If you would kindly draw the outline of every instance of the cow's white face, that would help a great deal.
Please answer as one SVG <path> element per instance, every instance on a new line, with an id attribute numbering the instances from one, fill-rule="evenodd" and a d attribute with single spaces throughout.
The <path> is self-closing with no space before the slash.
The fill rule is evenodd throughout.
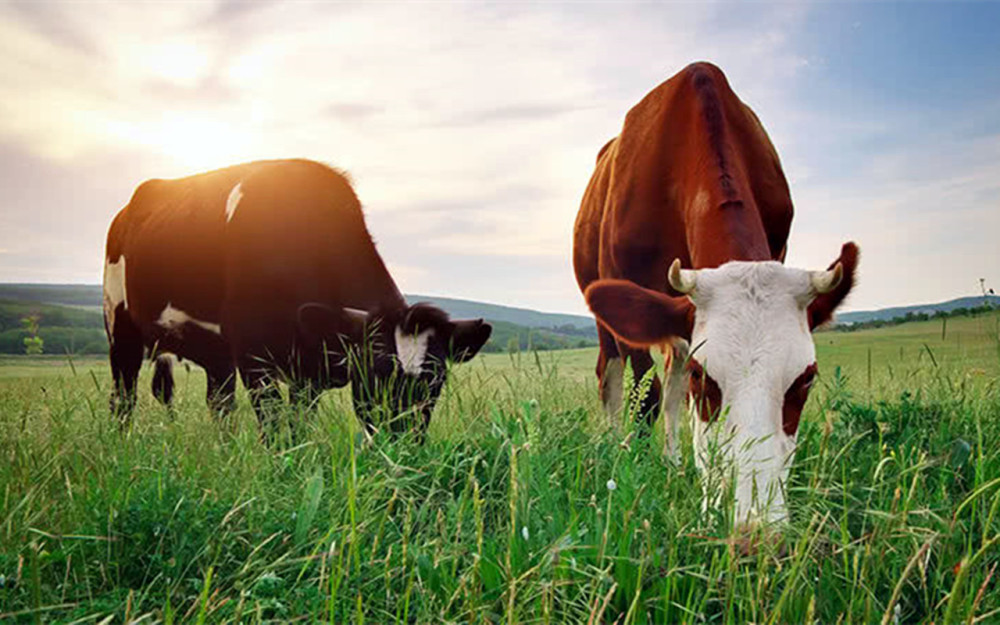
<path id="1" fill-rule="evenodd" d="M 733 478 L 737 521 L 762 517 L 771 522 L 785 517 L 784 486 L 794 448 L 799 414 L 815 373 L 815 349 L 809 326 L 807 308 L 816 295 L 811 272 L 786 267 L 776 262 L 730 262 L 719 268 L 691 272 L 696 287 L 689 293 L 695 307 L 691 345 L 694 349 L 688 366 L 694 411 L 694 432 L 697 465 L 706 473 L 708 488 L 725 485 Z"/>
<path id="2" fill-rule="evenodd" d="M 393 432 L 403 432 L 415 424 L 425 430 L 448 373 L 447 363 L 462 363 L 474 357 L 491 336 L 491 325 L 481 319 L 451 320 L 445 312 L 429 304 L 418 304 L 402 308 L 369 312 L 347 308 L 336 308 L 309 302 L 298 309 L 298 322 L 304 362 L 324 354 L 326 362 L 312 369 L 318 370 L 316 383 L 319 387 L 340 386 L 350 382 L 356 415 L 371 429 L 384 427 Z"/>
<path id="3" fill-rule="evenodd" d="M 848 242 L 829 270 L 811 271 L 788 268 L 777 262 L 729 262 L 715 269 L 685 270 L 677 259 L 667 273 L 671 288 L 687 297 L 674 297 L 621 279 L 598 280 L 586 288 L 585 296 L 598 321 L 622 342 L 639 347 L 657 346 L 681 338 L 691 341 L 691 355 L 685 366 L 694 416 L 694 435 L 698 466 L 702 469 L 706 487 L 706 506 L 713 505 L 726 486 L 734 487 L 736 522 L 785 518 L 784 484 L 795 445 L 800 415 L 817 372 L 811 329 L 829 320 L 853 286 L 858 247 Z"/>

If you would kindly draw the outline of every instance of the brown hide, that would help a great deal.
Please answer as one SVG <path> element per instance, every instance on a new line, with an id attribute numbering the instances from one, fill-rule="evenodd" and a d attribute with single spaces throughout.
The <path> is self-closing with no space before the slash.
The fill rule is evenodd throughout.
<path id="1" fill-rule="evenodd" d="M 684 268 L 714 268 L 732 260 L 758 261 L 783 260 L 794 208 L 777 153 L 755 114 L 735 95 L 722 71 L 708 63 L 694 63 L 654 89 L 627 113 L 621 133 L 599 150 L 596 167 L 583 197 L 574 230 L 574 268 L 578 284 L 595 312 L 618 319 L 617 325 L 628 337 L 598 322 L 600 349 L 597 370 L 606 407 L 613 410 L 613 387 L 604 376 L 609 361 L 619 358 L 630 360 L 637 380 L 653 365 L 648 346 L 678 337 L 690 339 L 693 313 L 689 300 L 668 285 L 668 265 L 679 258 Z M 650 423 L 659 411 L 659 382 L 655 379 L 641 410 Z M 847 290 L 820 302 L 809 318 L 819 321 L 828 317 Z M 614 281 L 627 281 L 664 296 L 646 298 Z M 667 352 L 667 363 L 683 357 L 676 344 Z M 621 321 L 634 315 L 634 324 Z"/>
<path id="2" fill-rule="evenodd" d="M 582 291 L 594 280 L 606 278 L 627 279 L 640 285 L 674 295 L 666 281 L 667 268 L 674 258 L 680 258 L 685 268 L 713 268 L 731 260 L 780 260 L 783 256 L 793 213 L 788 187 L 775 150 L 756 116 L 733 92 L 721 70 L 708 63 L 694 63 L 652 91 L 628 112 L 621 134 L 603 149 L 581 204 L 574 231 L 574 268 Z"/>

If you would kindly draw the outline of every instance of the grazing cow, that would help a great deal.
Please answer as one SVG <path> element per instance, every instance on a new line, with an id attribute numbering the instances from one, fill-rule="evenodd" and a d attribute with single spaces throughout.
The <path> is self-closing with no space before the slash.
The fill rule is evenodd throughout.
<path id="1" fill-rule="evenodd" d="M 622 403 L 622 359 L 630 359 L 637 380 L 651 368 L 650 346 L 665 346 L 667 387 L 664 402 L 667 453 L 674 458 L 678 454 L 677 425 L 685 387 L 694 404 L 694 430 L 698 466 L 705 472 L 712 436 L 718 436 L 728 460 L 737 464 L 735 491 L 737 520 L 776 520 L 785 517 L 783 487 L 801 412 L 816 374 L 815 350 L 810 331 L 828 320 L 853 286 L 859 249 L 848 242 L 827 271 L 806 271 L 783 266 L 793 209 L 788 186 L 775 150 L 755 114 L 735 96 L 721 70 L 708 63 L 694 63 L 653 90 L 628 112 L 620 135 L 604 146 L 582 201 L 574 232 L 574 266 L 578 283 L 598 321 L 600 351 L 597 367 L 602 400 L 609 414 L 616 415 Z M 650 424 L 657 418 L 662 388 L 656 378 L 641 410 Z"/>
<path id="2" fill-rule="evenodd" d="M 310 401 L 316 391 L 351 384 L 355 411 L 369 430 L 399 415 L 415 416 L 422 436 L 446 377 L 446 361 L 461 362 L 472 358 L 489 338 L 492 327 L 481 320 L 451 321 L 443 311 L 426 304 L 408 306 L 386 269 L 365 226 L 361 206 L 345 176 L 322 164 L 305 160 L 257 161 L 175 180 L 150 180 L 137 187 L 128 205 L 115 217 L 108 234 L 104 278 L 104 314 L 114 381 L 113 410 L 126 421 L 135 402 L 137 377 L 145 349 L 174 354 L 204 367 L 208 377 L 208 405 L 219 414 L 231 410 L 238 370 L 267 435 L 265 402 L 281 398 L 275 381 L 288 380 L 292 399 Z M 163 401 L 170 401 L 173 384 L 169 360 L 157 357 L 153 391 Z M 390 420 L 390 429 L 402 430 L 405 419 Z"/>

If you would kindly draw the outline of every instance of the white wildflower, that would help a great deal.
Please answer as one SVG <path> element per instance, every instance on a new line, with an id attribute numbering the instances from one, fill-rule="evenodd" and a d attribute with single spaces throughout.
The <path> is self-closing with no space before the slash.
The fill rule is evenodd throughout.
<path id="1" fill-rule="evenodd" d="M 606 486 L 609 491 L 613 491 L 616 490 L 617 486 L 616 481 L 615 483 L 614 479 L 609 479 L 607 482 Z"/>
<path id="2" fill-rule="evenodd" d="M 529 531 L 527 527 L 523 525 L 521 532 L 522 536 L 525 540 L 529 540 Z"/>

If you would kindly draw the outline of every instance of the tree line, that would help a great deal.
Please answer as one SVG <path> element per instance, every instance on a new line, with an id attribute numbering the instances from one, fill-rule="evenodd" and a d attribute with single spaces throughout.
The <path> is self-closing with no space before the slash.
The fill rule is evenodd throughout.
<path id="1" fill-rule="evenodd" d="M 932 313 L 911 311 L 901 316 L 897 316 L 890 319 L 876 319 L 848 324 L 837 324 L 831 329 L 841 332 L 851 332 L 861 330 L 893 326 L 911 322 L 963 317 L 975 317 L 994 312 L 999 308 L 987 302 L 980 306 L 966 307 L 960 307 L 950 310 L 939 310 Z"/>

